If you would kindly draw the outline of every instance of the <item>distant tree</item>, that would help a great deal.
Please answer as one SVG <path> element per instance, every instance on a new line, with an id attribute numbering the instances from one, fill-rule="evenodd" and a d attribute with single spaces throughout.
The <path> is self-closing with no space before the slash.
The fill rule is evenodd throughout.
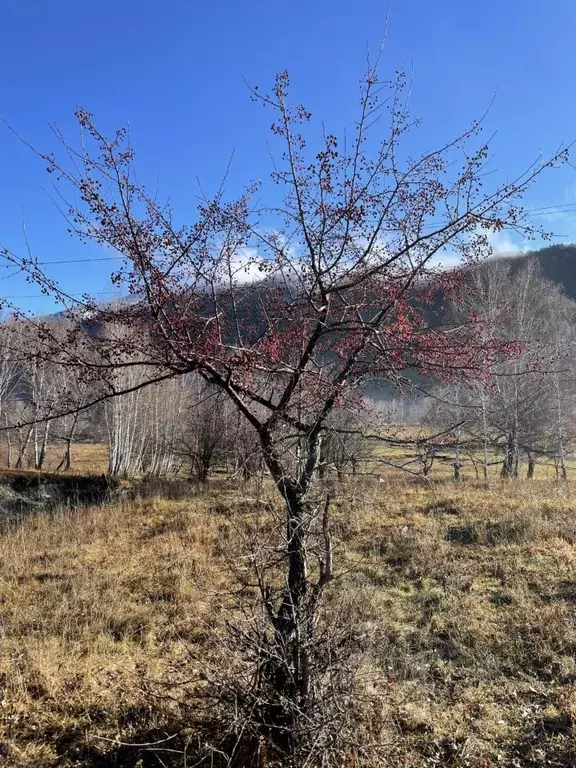
<path id="1" fill-rule="evenodd" d="M 0 423 L 6 427 L 7 454 L 7 463 L 10 468 L 12 461 L 11 425 L 14 414 L 14 404 L 18 402 L 22 394 L 23 382 L 23 367 L 16 350 L 18 346 L 13 344 L 14 336 L 18 334 L 18 326 L 13 323 L 9 317 L 0 326 Z"/>
<path id="2" fill-rule="evenodd" d="M 566 472 L 565 457 L 569 418 L 576 401 L 571 395 L 575 389 L 568 384 L 574 379 L 574 331 L 576 319 L 576 303 L 564 295 L 560 287 L 545 279 L 536 260 L 528 260 L 519 270 L 513 270 L 509 261 L 492 260 L 475 269 L 472 277 L 473 289 L 467 300 L 468 310 L 476 312 L 481 319 L 483 337 L 517 343 L 516 353 L 495 363 L 492 382 L 480 380 L 467 385 L 456 384 L 439 389 L 429 418 L 437 424 L 445 426 L 456 418 L 463 423 L 463 436 L 472 452 L 481 450 L 484 478 L 488 475 L 489 451 L 495 451 L 502 454 L 501 474 L 505 477 L 517 477 L 521 459 L 527 459 L 527 478 L 533 478 L 539 458 L 552 456 L 557 459 L 563 476 Z M 454 443 L 460 445 L 462 434 Z"/>
<path id="3" fill-rule="evenodd" d="M 241 475 L 246 482 L 253 478 L 261 476 L 264 468 L 258 434 L 250 423 L 245 420 L 236 410 L 230 413 L 232 425 L 230 443 L 228 447 L 230 459 L 232 463 L 232 476 Z"/>
<path id="4" fill-rule="evenodd" d="M 177 451 L 188 467 L 192 476 L 200 483 L 205 483 L 211 471 L 224 462 L 229 451 L 231 442 L 230 425 L 228 420 L 229 402 L 220 389 L 208 384 L 200 376 L 189 377 L 187 399 L 187 412 L 181 416 L 186 422 L 178 442 Z"/>
<path id="5" fill-rule="evenodd" d="M 373 442 L 366 439 L 365 434 L 374 430 L 374 419 L 367 406 L 364 412 L 360 413 L 358 408 L 352 409 L 340 408 L 336 407 L 327 421 L 326 431 L 320 445 L 320 456 L 319 471 L 321 476 L 325 476 L 326 472 L 332 470 L 336 472 L 339 479 L 343 479 L 346 474 L 356 474 L 361 465 L 366 463 L 372 455 L 374 448 Z"/>

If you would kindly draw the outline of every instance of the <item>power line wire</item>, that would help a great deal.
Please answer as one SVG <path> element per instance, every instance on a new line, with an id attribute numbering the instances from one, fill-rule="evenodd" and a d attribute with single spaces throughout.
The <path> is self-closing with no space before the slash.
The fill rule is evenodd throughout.
<path id="1" fill-rule="evenodd" d="M 4 296 L 0 295 L 0 301 L 5 300 L 27 299 L 38 298 L 50 298 L 49 294 L 33 294 L 29 295 L 22 295 Z M 96 292 L 92 294 L 80 293 L 70 293 L 66 292 L 66 295 L 74 297 L 82 297 L 87 295 L 94 296 L 117 296 L 121 299 L 121 295 L 114 291 L 107 291 L 105 292 Z"/>
<path id="2" fill-rule="evenodd" d="M 42 261 L 38 260 L 33 262 L 34 265 L 39 265 L 43 266 L 52 265 L 58 265 L 82 263 L 101 262 L 116 260 L 123 260 L 126 258 L 122 256 L 112 256 L 110 257 L 87 258 L 79 259 L 57 260 L 50 260 Z M 10 262 L 9 264 L 1 264 L 0 267 L 7 268 L 13 268 L 19 265 Z"/>
<path id="3" fill-rule="evenodd" d="M 127 256 L 117 255 L 116 256 L 53 260 L 37 260 L 33 261 L 33 265 L 45 266 L 88 263 L 106 262 L 122 260 L 126 260 Z M 524 209 L 530 216 L 551 215 L 555 214 L 576 213 L 576 203 L 564 203 L 564 204 L 530 208 Z M 0 264 L 0 268 L 10 269 L 19 266 L 13 263 L 7 264 Z M 440 223 L 432 222 L 428 226 L 435 226 Z M 11 297 L 15 299 L 21 297 Z"/>

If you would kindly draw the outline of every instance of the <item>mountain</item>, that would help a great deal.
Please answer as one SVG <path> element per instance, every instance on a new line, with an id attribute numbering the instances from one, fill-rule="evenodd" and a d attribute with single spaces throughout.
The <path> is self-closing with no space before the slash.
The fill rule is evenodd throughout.
<path id="1" fill-rule="evenodd" d="M 522 267 L 529 259 L 537 259 L 541 267 L 543 275 L 550 280 L 562 286 L 566 295 L 572 299 L 576 300 L 576 244 L 568 245 L 554 245 L 516 255 L 505 255 L 497 257 L 509 261 L 514 271 Z"/>

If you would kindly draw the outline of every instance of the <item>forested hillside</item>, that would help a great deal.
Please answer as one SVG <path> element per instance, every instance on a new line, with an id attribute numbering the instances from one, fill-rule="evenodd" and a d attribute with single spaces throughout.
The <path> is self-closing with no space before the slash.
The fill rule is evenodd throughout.
<path id="1" fill-rule="evenodd" d="M 511 262 L 513 270 L 517 271 L 529 260 L 534 258 L 538 260 L 544 277 L 562 286 L 566 295 L 576 300 L 576 244 L 562 245 L 558 244 L 514 256 L 506 256 L 498 257 Z"/>

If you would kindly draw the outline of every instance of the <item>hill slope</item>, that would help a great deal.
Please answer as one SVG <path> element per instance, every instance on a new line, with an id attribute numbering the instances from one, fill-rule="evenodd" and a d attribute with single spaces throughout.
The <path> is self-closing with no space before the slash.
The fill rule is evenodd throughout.
<path id="1" fill-rule="evenodd" d="M 555 245 L 517 255 L 507 255 L 499 257 L 511 261 L 514 269 L 518 269 L 531 258 L 536 258 L 540 264 L 544 276 L 550 280 L 562 286 L 567 296 L 576 300 L 576 244 L 568 245 Z"/>

